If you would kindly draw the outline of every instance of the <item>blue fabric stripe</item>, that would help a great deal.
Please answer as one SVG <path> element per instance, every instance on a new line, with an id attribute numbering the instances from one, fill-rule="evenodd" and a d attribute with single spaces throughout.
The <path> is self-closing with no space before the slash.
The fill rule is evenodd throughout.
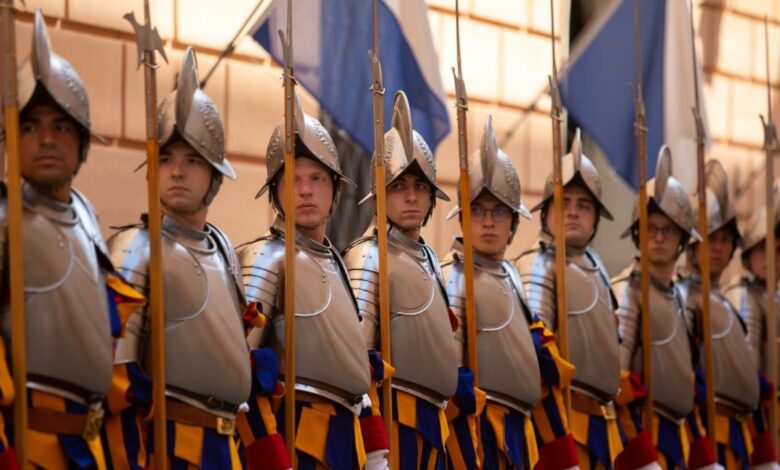
<path id="1" fill-rule="evenodd" d="M 480 418 L 481 423 L 480 428 L 483 453 L 483 470 L 499 470 L 498 449 L 498 445 L 497 438 L 493 429 L 490 425 L 487 419 L 487 413 L 483 412 Z"/>
<path id="2" fill-rule="evenodd" d="M 355 451 L 354 426 L 354 414 L 337 406 L 337 412 L 336 416 L 331 416 L 329 423 L 328 435 L 326 439 L 326 461 L 329 467 L 334 470 L 351 470 L 357 468 L 358 464 Z"/>
<path id="3" fill-rule="evenodd" d="M 516 468 L 524 468 L 525 457 L 527 445 L 525 431 L 525 417 L 520 413 L 511 409 L 505 418 L 505 444 L 508 456 Z"/>
<path id="4" fill-rule="evenodd" d="M 207 469 L 211 468 L 216 469 L 232 469 L 232 462 L 228 436 L 218 434 L 214 429 L 204 429 L 201 460 L 201 469 Z"/>
<path id="5" fill-rule="evenodd" d="M 680 433 L 684 431 L 675 423 L 663 416 L 657 414 L 659 421 L 657 449 L 665 458 L 670 468 L 685 468 L 685 464 Z"/>
<path id="6" fill-rule="evenodd" d="M 733 418 L 729 418 L 729 444 L 736 457 L 741 460 L 743 470 L 747 470 L 749 467 L 749 457 L 742 426 L 740 422 Z"/>
<path id="7" fill-rule="evenodd" d="M 402 424 L 398 424 L 399 456 L 399 466 L 400 470 L 417 470 L 417 459 L 419 451 L 417 447 L 416 432 L 415 430 Z"/>
<path id="8" fill-rule="evenodd" d="M 632 94 L 626 83 L 636 84 L 635 0 L 622 0 L 620 4 L 589 45 L 562 76 L 560 89 L 563 103 L 573 118 L 587 133 L 591 135 L 608 156 L 611 164 L 619 175 L 633 187 L 637 189 L 636 146 L 633 123 L 634 119 L 634 106 Z M 647 144 L 648 176 L 654 175 L 658 151 L 664 142 L 664 82 L 663 84 L 666 0 L 641 2 L 640 22 L 641 26 L 642 62 L 644 88 L 643 92 L 648 127 Z"/>
<path id="9" fill-rule="evenodd" d="M 587 444 L 588 451 L 601 463 L 608 469 L 612 469 L 612 463 L 610 457 L 607 429 L 607 425 L 605 419 L 601 417 L 591 415 L 589 418 Z"/>
<path id="10" fill-rule="evenodd" d="M 477 467 L 476 454 L 474 450 L 474 444 L 471 437 L 468 420 L 466 416 L 460 415 L 452 421 L 452 424 L 460 450 L 460 452 L 467 469 L 476 469 Z"/>
<path id="11" fill-rule="evenodd" d="M 70 461 L 70 466 L 74 468 L 86 469 L 96 466 L 96 462 L 85 441 L 81 436 L 73 435 L 57 435 L 58 439 Z M 65 399 L 65 411 L 69 414 L 79 414 L 83 415 L 87 413 L 87 407 L 70 400 Z"/>
<path id="12" fill-rule="evenodd" d="M 553 394 L 550 393 L 542 400 L 542 404 L 553 434 L 557 438 L 561 437 L 567 434 L 567 431 L 563 423 L 557 403 Z"/>
<path id="13" fill-rule="evenodd" d="M 309 0 L 305 9 L 294 11 L 293 46 L 297 79 L 319 102 L 336 123 L 364 150 L 370 154 L 373 150 L 372 97 L 368 90 L 371 80 L 367 52 L 372 46 L 373 37 L 372 22 L 372 3 L 364 0 Z M 413 125 L 433 150 L 451 130 L 446 105 L 434 92 L 426 81 L 409 43 L 405 38 L 398 20 L 383 2 L 379 2 L 380 53 L 385 89 L 385 122 L 389 127 L 392 110 L 390 104 L 396 91 L 403 89 L 408 96 L 412 110 Z M 271 55 L 278 62 L 282 62 L 282 53 L 277 31 L 286 29 L 286 2 L 275 2 L 269 9 L 270 14 L 253 36 Z"/>

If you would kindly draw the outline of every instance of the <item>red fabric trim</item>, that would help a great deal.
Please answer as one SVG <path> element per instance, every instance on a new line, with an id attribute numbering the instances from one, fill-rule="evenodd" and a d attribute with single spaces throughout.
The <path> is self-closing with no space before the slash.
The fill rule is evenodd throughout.
<path id="1" fill-rule="evenodd" d="M 646 429 L 638 434 L 625 445 L 623 450 L 618 456 L 615 463 L 615 470 L 628 470 L 642 467 L 658 460 L 658 454 Z"/>
<path id="2" fill-rule="evenodd" d="M 642 378 L 638 374 L 634 372 L 630 372 L 629 377 L 630 382 L 632 387 L 633 396 L 634 400 L 639 400 L 644 399 L 648 396 L 647 388 L 643 382 Z"/>
<path id="3" fill-rule="evenodd" d="M 386 450 L 390 447 L 388 435 L 387 435 L 382 416 L 374 415 L 360 419 L 360 425 L 365 451 L 367 453 L 379 450 Z"/>
<path id="4" fill-rule="evenodd" d="M 753 466 L 775 461 L 776 457 L 771 440 L 771 435 L 768 431 L 758 435 L 753 440 L 753 452 L 750 457 L 751 462 L 749 463 Z"/>
<path id="5" fill-rule="evenodd" d="M 257 440 L 245 448 L 245 453 L 247 470 L 285 470 L 291 468 L 292 464 L 282 437 L 278 432 Z"/>
<path id="6" fill-rule="evenodd" d="M 717 462 L 714 451 L 708 438 L 702 437 L 691 442 L 688 466 L 691 469 L 695 469 L 715 464 Z"/>
<path id="7" fill-rule="evenodd" d="M 456 332 L 459 326 L 459 322 L 456 315 L 453 312 L 451 308 L 448 308 L 448 315 L 452 331 Z"/>
<path id="8" fill-rule="evenodd" d="M 534 470 L 560 470 L 579 465 L 576 445 L 572 435 L 568 434 L 548 443 L 542 446 L 539 452 L 539 459 Z"/>
<path id="9" fill-rule="evenodd" d="M 17 464 L 17 458 L 14 450 L 10 448 L 0 453 L 0 469 L 9 470 L 18 470 L 19 468 Z"/>

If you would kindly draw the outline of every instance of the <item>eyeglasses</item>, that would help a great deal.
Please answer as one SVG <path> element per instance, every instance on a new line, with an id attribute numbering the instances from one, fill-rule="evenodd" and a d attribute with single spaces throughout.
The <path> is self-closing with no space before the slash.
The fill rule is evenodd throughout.
<path id="1" fill-rule="evenodd" d="M 669 239 L 679 233 L 679 230 L 673 225 L 667 225 L 660 227 L 653 225 L 648 225 L 648 232 L 649 238 L 654 238 L 659 233 L 661 233 L 664 239 Z"/>
<path id="2" fill-rule="evenodd" d="M 491 214 L 492 220 L 495 222 L 503 222 L 509 220 L 512 215 L 511 209 L 505 205 L 501 205 L 497 206 L 492 209 L 487 209 L 479 205 L 471 205 L 471 215 L 473 220 L 480 222 L 484 219 L 487 214 Z"/>

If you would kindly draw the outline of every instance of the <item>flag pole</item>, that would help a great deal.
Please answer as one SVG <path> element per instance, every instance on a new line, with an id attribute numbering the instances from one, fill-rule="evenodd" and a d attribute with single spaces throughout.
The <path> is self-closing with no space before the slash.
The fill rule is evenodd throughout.
<path id="1" fill-rule="evenodd" d="M 9 276 L 9 287 L 11 310 L 11 331 L 12 371 L 14 382 L 13 427 L 15 439 L 14 445 L 19 468 L 26 468 L 27 447 L 26 443 L 27 427 L 27 387 L 26 338 L 23 241 L 22 230 L 22 202 L 21 157 L 19 146 L 19 116 L 17 86 L 17 73 L 15 47 L 15 10 L 13 0 L 2 0 L 1 5 L 4 49 L 3 54 L 4 83 L 3 98 L 6 148 L 8 157 L 7 164 L 7 197 Z"/>
<path id="2" fill-rule="evenodd" d="M 647 133 L 645 109 L 643 99 L 643 81 L 640 12 L 640 0 L 635 0 L 635 16 L 637 85 L 634 91 L 635 120 L 634 124 L 637 146 L 639 198 L 640 289 L 641 295 L 642 361 L 643 381 L 647 390 L 647 395 L 644 407 L 644 417 L 645 426 L 650 426 L 653 421 L 652 360 L 651 351 L 651 325 L 649 291 L 649 258 L 648 205 L 647 182 Z"/>
<path id="3" fill-rule="evenodd" d="M 774 187 L 774 156 L 778 149 L 777 131 L 773 122 L 772 109 L 770 75 L 768 21 L 766 15 L 764 19 L 765 33 L 765 50 L 767 101 L 767 117 L 760 116 L 764 130 L 764 134 L 766 201 L 766 227 L 767 232 L 766 243 L 766 280 L 767 292 L 765 310 L 766 314 L 767 336 L 765 356 L 766 360 L 766 371 L 770 385 L 776 389 L 778 384 L 777 365 L 777 343 L 774 339 L 777 335 L 776 301 L 777 277 L 775 262 L 776 255 L 775 234 L 776 213 Z M 777 455 L 778 449 L 778 403 L 774 389 L 769 405 L 769 424 L 773 448 Z"/>
<path id="4" fill-rule="evenodd" d="M 288 0 L 286 34 L 282 30 L 278 31 L 282 44 L 284 61 L 284 115 L 285 127 L 284 150 L 284 199 L 283 204 L 285 216 L 285 277 L 284 281 L 285 355 L 285 406 L 284 410 L 285 430 L 285 439 L 293 470 L 297 468 L 297 456 L 295 450 L 296 375 L 295 332 L 295 264 L 296 247 L 295 202 L 295 89 L 296 83 L 294 73 L 292 28 L 292 0 Z"/>
<path id="5" fill-rule="evenodd" d="M 159 51 L 163 58 L 167 61 L 157 29 L 151 27 L 149 0 L 144 0 L 144 25 L 136 30 L 136 40 L 137 46 L 143 57 L 141 62 L 144 66 L 147 166 L 148 170 L 147 179 L 150 257 L 149 264 L 149 309 L 151 320 L 151 331 L 153 402 L 154 455 L 153 460 L 154 468 L 163 470 L 168 468 L 167 451 L 167 435 L 165 385 L 164 306 L 163 301 L 164 291 L 162 249 L 162 215 L 159 190 L 159 147 L 157 137 L 157 87 L 156 74 L 157 68 L 155 51 Z M 134 25 L 134 16 L 131 12 L 128 21 Z"/>
<path id="6" fill-rule="evenodd" d="M 700 110 L 700 100 L 698 86 L 698 77 L 693 17 L 693 7 L 692 0 L 689 0 L 690 26 L 694 74 L 694 87 L 695 105 L 692 110 L 696 127 L 697 157 L 698 191 L 698 226 L 702 239 L 699 248 L 699 267 L 702 293 L 701 298 L 701 312 L 702 338 L 704 353 L 704 367 L 706 390 L 707 434 L 713 449 L 716 447 L 714 371 L 712 343 L 712 330 L 710 316 L 710 297 L 711 285 L 709 251 L 707 201 L 706 195 L 705 160 L 704 150 L 705 142 L 705 133 Z"/>
<path id="7" fill-rule="evenodd" d="M 556 60 L 555 45 L 554 1 L 550 0 L 551 25 L 552 65 L 552 75 L 549 79 L 551 99 L 551 115 L 553 138 L 553 209 L 555 216 L 555 222 L 553 230 L 555 244 L 556 288 L 557 332 L 560 355 L 566 361 L 569 357 L 568 320 L 566 286 L 566 248 L 563 218 L 564 218 L 563 203 L 564 191 L 562 179 L 562 148 L 561 129 L 563 118 L 563 114 L 558 84 L 558 76 Z M 571 401 L 570 389 L 567 385 L 562 391 L 567 423 L 570 419 Z"/>
<path id="8" fill-rule="evenodd" d="M 385 168 L 384 155 L 384 119 L 383 102 L 385 90 L 383 84 L 379 47 L 378 0 L 373 0 L 373 48 L 368 53 L 372 76 L 371 90 L 373 97 L 374 131 L 374 164 L 376 191 L 376 212 L 377 242 L 379 258 L 379 270 L 378 274 L 379 294 L 380 345 L 383 360 L 390 365 L 392 358 L 390 327 L 390 307 L 388 261 L 387 253 L 388 245 L 388 235 Z M 382 381 L 381 390 L 383 419 L 389 440 L 390 453 L 389 460 L 391 469 L 398 469 L 397 444 L 393 430 L 391 377 Z"/>

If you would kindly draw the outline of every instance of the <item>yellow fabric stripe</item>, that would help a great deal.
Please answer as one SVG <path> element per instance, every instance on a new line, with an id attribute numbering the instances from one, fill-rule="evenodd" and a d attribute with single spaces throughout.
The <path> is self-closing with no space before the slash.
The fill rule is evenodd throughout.
<path id="1" fill-rule="evenodd" d="M 6 406 L 11 404 L 15 395 L 14 393 L 13 380 L 11 376 L 7 361 L 0 361 L 0 405 Z M 4 339 L 0 338 L 0 357 L 7 358 Z"/>
<path id="2" fill-rule="evenodd" d="M 96 436 L 93 440 L 85 441 L 89 449 L 95 460 L 97 470 L 106 470 L 106 462 L 105 455 L 100 437 L 101 436 Z"/>
<path id="3" fill-rule="evenodd" d="M 204 428 L 200 427 L 183 424 L 177 422 L 173 424 L 175 425 L 174 451 L 174 456 L 193 464 L 200 465 L 201 461 L 203 444 Z"/>
<path id="4" fill-rule="evenodd" d="M 265 396 L 258 396 L 255 398 L 266 430 L 269 436 L 277 432 L 277 424 L 276 420 L 270 399 Z"/>
<path id="5" fill-rule="evenodd" d="M 64 398 L 52 394 L 37 390 L 31 390 L 31 406 L 38 408 L 41 408 L 58 412 L 65 413 L 65 402 Z"/>
<path id="6" fill-rule="evenodd" d="M 613 463 L 617 457 L 623 449 L 623 445 L 618 428 L 616 420 L 606 420 L 607 425 L 608 443 L 609 448 L 610 452 L 610 459 Z"/>
<path id="7" fill-rule="evenodd" d="M 588 414 L 572 409 L 571 412 L 571 432 L 576 442 L 584 446 L 587 446 L 588 427 L 590 418 Z"/>
<path id="8" fill-rule="evenodd" d="M 231 458 L 231 470 L 242 470 L 242 465 L 240 459 L 238 455 L 238 451 L 235 439 L 228 439 L 229 449 L 230 454 Z"/>
<path id="9" fill-rule="evenodd" d="M 365 450 L 365 446 L 362 437 L 362 433 L 359 420 L 356 418 L 353 419 L 354 427 L 354 432 L 355 448 L 357 455 L 358 464 L 358 468 L 363 468 L 366 462 L 367 458 Z"/>
<path id="10" fill-rule="evenodd" d="M 525 425 L 525 432 L 526 444 L 527 458 L 530 465 L 529 468 L 534 468 L 539 460 L 538 449 L 536 438 L 532 421 L 529 419 L 525 419 L 524 423 Z"/>
<path id="11" fill-rule="evenodd" d="M 322 463 L 326 463 L 326 446 L 329 427 L 330 415 L 327 410 L 305 407 L 301 411 L 301 415 L 297 430 L 295 446 L 298 450 L 307 454 L 313 457 Z"/>
<path id="12" fill-rule="evenodd" d="M 550 392 L 548 388 L 544 387 L 545 392 L 543 394 L 542 399 L 534 407 L 532 411 L 533 419 L 536 424 L 537 429 L 543 442 L 546 443 L 553 441 L 556 437 L 553 432 L 548 416 L 542 403 L 542 400 L 548 396 Z M 565 420 L 565 413 L 561 413 L 562 420 Z M 558 403 L 556 399 L 556 406 Z"/>
<path id="13" fill-rule="evenodd" d="M 127 364 L 116 364 L 113 369 L 111 385 L 108 392 L 107 397 L 108 408 L 111 413 L 118 413 L 132 405 L 127 400 L 127 391 L 130 389 L 131 385 L 127 369 Z"/>
<path id="14" fill-rule="evenodd" d="M 130 467 L 125 450 L 125 445 L 124 436 L 122 430 L 122 423 L 119 415 L 110 415 L 105 418 L 104 422 L 109 448 L 109 452 L 113 466 L 117 470 L 129 470 Z"/>
<path id="15" fill-rule="evenodd" d="M 416 429 L 416 398 L 409 394 L 398 391 L 396 391 L 396 403 L 398 415 L 398 422 L 406 426 Z"/>
<path id="16" fill-rule="evenodd" d="M 143 307 L 146 303 L 146 298 L 121 279 L 115 275 L 109 274 L 106 279 L 107 286 L 120 295 L 124 297 L 121 302 L 117 302 L 117 310 L 122 328 L 121 337 L 125 337 L 125 326 L 128 319 L 134 312 Z"/>
<path id="17" fill-rule="evenodd" d="M 68 464 L 66 455 L 60 445 L 57 435 L 28 430 L 27 435 L 27 458 L 33 464 L 48 470 L 67 470 Z"/>
<path id="18" fill-rule="evenodd" d="M 460 445 L 456 436 L 453 429 L 448 439 L 445 444 L 447 451 L 449 457 L 452 462 L 453 468 L 457 470 L 466 470 L 467 468 L 462 452 Z"/>

